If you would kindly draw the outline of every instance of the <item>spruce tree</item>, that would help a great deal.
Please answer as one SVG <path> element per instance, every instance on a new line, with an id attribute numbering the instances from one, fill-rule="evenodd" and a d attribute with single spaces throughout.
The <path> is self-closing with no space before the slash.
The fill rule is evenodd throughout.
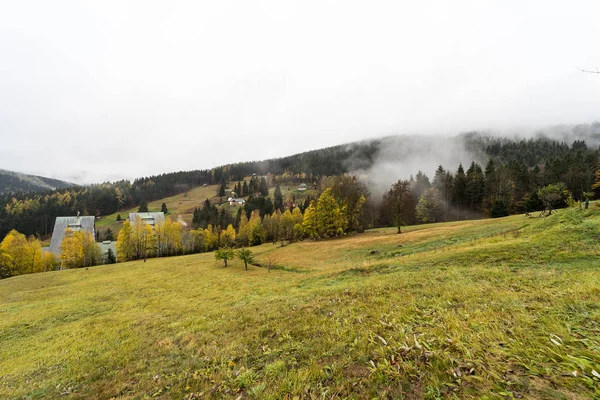
<path id="1" fill-rule="evenodd" d="M 104 239 L 107 240 L 113 241 L 114 240 L 114 236 L 113 233 L 110 228 L 108 228 L 105 233 L 105 235 Z"/>
<path id="2" fill-rule="evenodd" d="M 263 196 L 268 196 L 269 193 L 268 186 L 266 179 L 263 177 L 261 177 L 259 185 L 259 191 L 262 197 Z"/>
<path id="3" fill-rule="evenodd" d="M 168 209 L 166 203 L 163 202 L 161 206 L 161 213 L 162 211 L 165 215 L 166 214 L 168 213 Z"/>
<path id="4" fill-rule="evenodd" d="M 138 211 L 139 213 L 144 212 L 148 212 L 148 205 L 146 200 L 144 199 L 142 199 L 139 206 Z"/>
<path id="5" fill-rule="evenodd" d="M 274 192 L 274 208 L 277 210 L 283 210 L 283 199 L 279 184 L 277 185 Z"/>

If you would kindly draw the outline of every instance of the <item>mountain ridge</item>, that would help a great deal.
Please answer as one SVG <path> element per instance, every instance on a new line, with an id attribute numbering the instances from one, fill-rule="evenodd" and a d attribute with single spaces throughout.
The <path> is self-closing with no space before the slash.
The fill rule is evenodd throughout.
<path id="1" fill-rule="evenodd" d="M 19 172 L 2 169 L 0 167 L 0 194 L 15 192 L 24 192 L 35 191 L 52 190 L 74 186 L 76 184 L 60 180 L 36 175 L 27 174 Z"/>

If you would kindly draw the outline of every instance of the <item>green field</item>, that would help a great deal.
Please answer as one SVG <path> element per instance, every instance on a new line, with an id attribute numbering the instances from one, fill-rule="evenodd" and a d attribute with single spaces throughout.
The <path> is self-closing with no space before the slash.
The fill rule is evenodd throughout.
<path id="1" fill-rule="evenodd" d="M 528 218 L 522 215 L 493 220 L 469 221 L 408 227 L 401 236 L 385 229 L 329 241 L 295 243 L 284 247 L 268 244 L 252 248 L 261 264 L 272 257 L 278 266 L 270 271 L 256 266 L 246 272 L 239 260 L 224 269 L 211 253 L 14 277 L 0 282 L 0 398 L 116 398 L 121 399 L 156 398 L 297 399 L 312 398 L 405 398 L 409 399 L 476 398 L 590 399 L 600 398 L 600 208 L 592 210 L 563 210 L 547 218 Z"/>

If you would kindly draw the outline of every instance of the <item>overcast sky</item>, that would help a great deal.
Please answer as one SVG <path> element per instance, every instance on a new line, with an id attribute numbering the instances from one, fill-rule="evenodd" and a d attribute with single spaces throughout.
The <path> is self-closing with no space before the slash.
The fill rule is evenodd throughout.
<path id="1" fill-rule="evenodd" d="M 87 183 L 174 171 L 208 168 L 225 163 L 270 158 L 365 138 L 395 133 L 426 134 L 452 134 L 467 130 L 507 130 L 600 120 L 600 74 L 586 74 L 575 69 L 600 67 L 599 1 L 336 1 L 233 1 L 23 1 L 0 1 L 0 168 Z"/>

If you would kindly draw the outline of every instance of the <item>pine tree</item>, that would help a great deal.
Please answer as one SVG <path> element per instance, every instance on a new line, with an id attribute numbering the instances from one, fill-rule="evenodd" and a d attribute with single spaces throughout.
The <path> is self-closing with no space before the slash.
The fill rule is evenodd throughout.
<path id="1" fill-rule="evenodd" d="M 456 219 L 460 219 L 461 213 L 461 209 L 464 209 L 466 194 L 466 177 L 462 163 L 460 163 L 457 172 L 454 179 L 454 203 L 456 210 Z"/>
<path id="2" fill-rule="evenodd" d="M 146 200 L 144 199 L 142 199 L 139 206 L 138 212 L 140 213 L 144 212 L 148 212 L 148 205 Z"/>
<path id="3" fill-rule="evenodd" d="M 249 194 L 249 188 L 248 184 L 246 180 L 244 180 L 241 192 L 241 196 L 244 197 L 248 196 Z"/>
<path id="4" fill-rule="evenodd" d="M 268 196 L 269 193 L 267 181 L 266 181 L 265 177 L 261 177 L 259 185 L 259 191 L 261 196 Z"/>
<path id="5" fill-rule="evenodd" d="M 108 227 L 105 233 L 104 240 L 114 241 L 114 236 L 112 230 L 109 228 Z"/>
<path id="6" fill-rule="evenodd" d="M 166 203 L 163 202 L 161 206 L 161 212 L 162 212 L 166 215 L 168 213 L 168 209 Z"/>
<path id="7" fill-rule="evenodd" d="M 122 220 L 121 216 L 120 215 L 119 213 L 116 218 L 117 223 L 118 222 Z"/>
<path id="8" fill-rule="evenodd" d="M 219 197 L 224 197 L 225 195 L 225 184 L 223 181 L 219 187 L 219 189 L 217 195 Z"/>
<path id="9" fill-rule="evenodd" d="M 277 210 L 283 210 L 283 199 L 281 190 L 279 185 L 277 185 L 274 192 L 274 208 Z"/>
<path id="10" fill-rule="evenodd" d="M 112 249 L 109 248 L 107 252 L 106 259 L 106 264 L 112 264 L 116 263 L 116 258 Z"/>

